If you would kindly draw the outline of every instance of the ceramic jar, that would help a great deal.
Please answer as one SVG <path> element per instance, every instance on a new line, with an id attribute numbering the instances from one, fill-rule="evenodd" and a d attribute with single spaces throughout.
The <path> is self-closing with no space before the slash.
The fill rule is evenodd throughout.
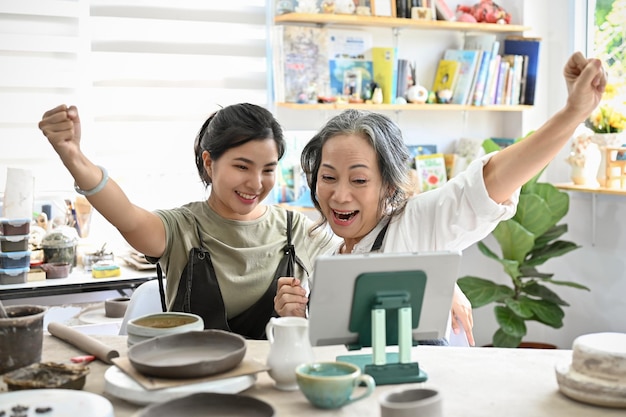
<path id="1" fill-rule="evenodd" d="M 41 246 L 44 252 L 44 263 L 68 263 L 76 267 L 76 247 L 79 239 L 75 229 L 67 227 L 60 227 L 46 234 L 42 239 Z"/>
<path id="2" fill-rule="evenodd" d="M 584 133 L 576 136 L 572 139 L 570 153 L 566 159 L 571 167 L 570 177 L 573 183 L 577 185 L 583 185 L 589 187 L 594 187 L 598 186 L 598 182 L 597 178 L 599 170 L 599 166 L 601 161 L 601 152 L 596 143 L 592 141 L 592 135 Z"/>
<path id="3" fill-rule="evenodd" d="M 618 147 L 622 145 L 626 140 L 624 136 L 624 131 L 619 133 L 596 133 L 591 136 L 591 141 L 597 145 L 600 151 L 600 160 L 597 172 L 597 181 L 601 187 L 610 187 L 607 183 L 607 148 Z"/>
<path id="4" fill-rule="evenodd" d="M 271 318 L 266 327 L 266 332 L 267 338 L 270 344 L 270 349 L 267 361 L 269 369 L 268 373 L 275 382 L 275 387 L 280 390 L 289 391 L 298 389 L 295 370 L 297 366 L 303 363 L 309 363 L 314 362 L 314 356 L 312 348 L 310 344 L 308 332 L 308 319 L 297 317 L 279 317 L 277 318 Z"/>

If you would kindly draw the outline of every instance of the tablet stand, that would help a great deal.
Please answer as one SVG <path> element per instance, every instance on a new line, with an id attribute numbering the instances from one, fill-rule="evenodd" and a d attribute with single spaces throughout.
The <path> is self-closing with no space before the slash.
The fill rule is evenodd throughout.
<path id="1" fill-rule="evenodd" d="M 414 344 L 412 336 L 413 323 L 418 324 L 427 276 L 423 271 L 400 271 L 389 273 L 363 273 L 356 279 L 350 323 L 350 330 L 359 333 L 359 343 L 346 346 L 350 350 L 357 350 L 363 347 L 372 346 L 372 354 L 350 355 L 337 356 L 337 360 L 356 364 L 363 372 L 372 376 L 378 385 L 418 382 L 424 382 L 428 376 L 419 366 L 418 362 L 411 362 L 411 349 Z M 388 345 L 398 345 L 398 352 L 385 352 Z M 369 320 L 367 311 L 369 308 Z"/>

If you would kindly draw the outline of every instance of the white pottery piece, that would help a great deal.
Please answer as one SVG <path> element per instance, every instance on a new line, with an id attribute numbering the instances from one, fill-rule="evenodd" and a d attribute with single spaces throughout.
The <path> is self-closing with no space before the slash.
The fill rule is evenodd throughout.
<path id="1" fill-rule="evenodd" d="M 626 334 L 606 332 L 584 335 L 576 338 L 573 345 L 572 362 L 567 364 L 558 364 L 555 369 L 560 391 L 567 396 L 573 399 L 590 404 L 618 408 L 626 408 Z"/>
<path id="2" fill-rule="evenodd" d="M 277 318 L 271 318 L 266 327 L 266 333 L 270 346 L 267 362 L 269 369 L 268 373 L 275 382 L 275 387 L 280 390 L 289 391 L 298 389 L 296 378 L 295 368 L 300 364 L 314 362 L 314 354 L 309 340 L 307 319 L 298 317 L 279 317 Z"/>

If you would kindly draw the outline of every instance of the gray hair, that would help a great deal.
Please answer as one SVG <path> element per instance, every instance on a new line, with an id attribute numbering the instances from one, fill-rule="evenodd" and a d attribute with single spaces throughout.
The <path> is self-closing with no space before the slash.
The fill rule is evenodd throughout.
<path id="1" fill-rule="evenodd" d="M 402 212 L 411 193 L 412 187 L 409 172 L 409 161 L 410 155 L 402 136 L 400 128 L 387 116 L 372 112 L 349 109 L 330 119 L 314 137 L 306 145 L 301 155 L 301 165 L 306 175 L 313 203 L 322 215 L 318 226 L 323 226 L 327 221 L 323 214 L 316 193 L 319 169 L 321 164 L 322 148 L 328 140 L 339 135 L 357 135 L 365 138 L 376 152 L 379 170 L 381 174 L 383 186 L 381 192 L 378 209 L 379 218 L 385 213 L 394 214 Z"/>

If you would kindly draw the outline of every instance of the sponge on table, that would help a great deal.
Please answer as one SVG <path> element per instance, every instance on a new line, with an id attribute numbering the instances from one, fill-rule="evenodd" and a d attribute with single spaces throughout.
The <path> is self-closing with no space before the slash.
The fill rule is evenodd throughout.
<path id="1" fill-rule="evenodd" d="M 111 263 L 102 263 L 96 262 L 92 267 L 92 277 L 97 278 L 102 278 L 117 277 L 121 275 L 121 271 L 119 266 Z"/>

